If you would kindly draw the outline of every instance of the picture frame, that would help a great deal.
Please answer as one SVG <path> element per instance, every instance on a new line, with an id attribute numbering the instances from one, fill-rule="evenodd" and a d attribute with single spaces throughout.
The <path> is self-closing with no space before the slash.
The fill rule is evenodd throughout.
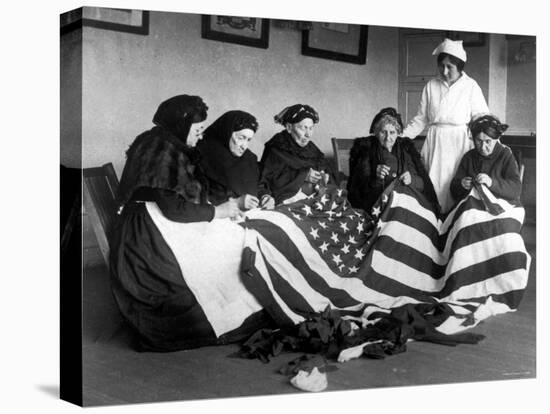
<path id="1" fill-rule="evenodd" d="M 486 42 L 486 33 L 474 32 L 452 31 L 448 31 L 446 34 L 447 37 L 452 40 L 463 40 L 463 46 L 468 47 L 478 47 L 485 46 Z"/>
<path id="2" fill-rule="evenodd" d="M 302 55 L 340 61 L 357 64 L 365 64 L 367 54 L 368 26 L 362 25 L 331 23 L 313 22 L 312 29 L 302 31 Z"/>
<path id="3" fill-rule="evenodd" d="M 254 47 L 267 49 L 269 44 L 269 31 L 270 19 L 252 17 L 213 15 L 202 15 L 202 38 Z"/>
<path id="4" fill-rule="evenodd" d="M 82 7 L 62 14 L 60 17 L 61 35 L 65 34 L 85 26 L 103 29 L 142 35 L 149 35 L 149 11 L 130 9 L 123 9 L 92 7 Z"/>

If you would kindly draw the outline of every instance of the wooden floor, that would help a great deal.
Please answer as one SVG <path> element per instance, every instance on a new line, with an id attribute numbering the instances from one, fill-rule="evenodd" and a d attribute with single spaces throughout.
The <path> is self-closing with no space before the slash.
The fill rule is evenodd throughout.
<path id="1" fill-rule="evenodd" d="M 121 320 L 110 293 L 106 268 L 101 265 L 84 269 L 84 358 L 83 363 L 84 405 L 107 405 L 150 402 L 295 393 L 300 392 L 289 384 L 287 378 L 277 372 L 278 368 L 300 354 L 283 354 L 264 365 L 261 361 L 227 357 L 238 349 L 237 344 L 170 353 L 138 353 L 131 349 L 131 336 Z M 529 283 L 522 303 L 518 312 L 492 317 L 472 330 L 487 337 L 477 345 L 461 345 L 453 347 L 420 342 L 408 343 L 408 351 L 382 360 L 357 359 L 344 364 L 336 364 L 337 370 L 328 374 L 328 391 L 383 387 L 532 378 L 536 377 L 536 294 L 534 228 L 525 228 L 524 234 L 532 259 Z"/>

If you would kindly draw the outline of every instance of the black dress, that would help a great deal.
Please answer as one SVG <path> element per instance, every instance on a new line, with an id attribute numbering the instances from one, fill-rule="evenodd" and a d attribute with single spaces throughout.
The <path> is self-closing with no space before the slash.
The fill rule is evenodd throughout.
<path id="1" fill-rule="evenodd" d="M 438 213 L 439 207 L 432 183 L 421 161 L 420 156 L 410 139 L 397 137 L 391 152 L 381 146 L 376 136 L 355 138 L 350 154 L 349 166 L 350 176 L 347 184 L 348 198 L 353 207 L 369 211 L 386 187 L 396 178 L 408 170 L 411 175 L 411 185 L 426 196 L 427 200 L 432 203 Z M 384 181 L 377 178 L 376 169 L 379 164 L 384 164 L 390 167 L 389 175 Z"/>
<path id="2" fill-rule="evenodd" d="M 314 143 L 310 141 L 305 147 L 300 147 L 285 129 L 275 135 L 271 140 L 266 143 L 262 158 L 260 162 L 260 171 L 259 196 L 266 194 L 273 196 L 277 205 L 295 195 L 300 189 L 304 189 L 305 180 L 310 168 L 328 173 L 330 177 L 330 182 L 337 183 L 332 169 L 322 153 Z"/>

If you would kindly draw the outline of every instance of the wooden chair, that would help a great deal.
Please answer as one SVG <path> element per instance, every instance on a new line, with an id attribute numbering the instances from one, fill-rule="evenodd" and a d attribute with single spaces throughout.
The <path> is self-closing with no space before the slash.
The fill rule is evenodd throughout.
<path id="1" fill-rule="evenodd" d="M 108 163 L 100 167 L 90 168 L 83 169 L 83 187 L 84 207 L 89 217 L 102 255 L 107 266 L 109 266 L 109 241 L 115 218 L 117 208 L 116 201 L 119 182 L 114 169 L 112 163 Z"/>
<path id="2" fill-rule="evenodd" d="M 525 171 L 525 165 L 523 161 L 523 155 L 521 150 L 512 150 L 512 152 L 516 160 L 519 169 L 520 179 L 523 184 L 524 173 Z"/>
<path id="3" fill-rule="evenodd" d="M 341 187 L 345 188 L 345 182 L 349 177 L 349 163 L 350 151 L 354 143 L 354 139 L 338 138 L 333 137 L 331 139 L 336 165 L 337 170 L 341 177 Z"/>

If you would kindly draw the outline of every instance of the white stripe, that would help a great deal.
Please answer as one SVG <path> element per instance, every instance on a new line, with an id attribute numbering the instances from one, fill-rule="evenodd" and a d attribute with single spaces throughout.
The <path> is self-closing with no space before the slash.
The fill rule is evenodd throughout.
<path id="1" fill-rule="evenodd" d="M 255 297 L 250 294 L 240 279 L 240 269 L 245 232 L 242 227 L 228 220 L 214 220 L 210 222 L 179 223 L 168 220 L 162 214 L 156 203 L 147 202 L 146 207 L 149 214 L 175 256 L 180 268 L 184 279 L 197 300 L 217 336 L 239 327 L 245 319 L 253 313 L 262 309 Z"/>
<path id="2" fill-rule="evenodd" d="M 419 271 L 409 266 L 404 263 L 389 257 L 378 250 L 373 251 L 372 268 L 378 273 L 407 286 L 427 292 L 439 292 L 444 285 L 444 281 L 435 279 L 428 274 Z"/>
<path id="3" fill-rule="evenodd" d="M 459 209 L 469 198 L 473 198 L 477 200 L 481 200 L 480 196 L 475 188 L 472 188 L 469 194 L 460 201 L 448 214 L 441 226 L 440 230 L 442 234 L 446 233 L 453 222 L 454 221 L 454 217 L 457 213 Z M 456 225 L 453 226 L 456 227 Z"/>
<path id="4" fill-rule="evenodd" d="M 528 279 L 528 272 L 524 269 L 517 269 L 512 271 L 506 272 L 482 281 L 477 282 L 469 285 L 462 286 L 454 291 L 450 294 L 442 299 L 443 302 L 454 302 L 466 299 L 484 297 L 494 294 L 497 295 L 506 293 L 511 291 L 524 289 L 526 287 Z"/>
<path id="5" fill-rule="evenodd" d="M 384 235 L 393 239 L 393 240 L 403 244 L 427 256 L 437 264 L 443 266 L 447 263 L 448 257 L 441 253 L 437 247 L 433 244 L 431 239 L 427 235 L 415 228 L 398 221 L 384 222 L 378 236 Z"/>
<path id="6" fill-rule="evenodd" d="M 414 213 L 418 215 L 426 220 L 435 228 L 439 228 L 441 225 L 441 220 L 437 219 L 434 212 L 429 209 L 427 209 L 420 204 L 416 198 L 407 194 L 396 192 L 394 192 L 391 207 L 401 207 Z"/>
<path id="7" fill-rule="evenodd" d="M 466 268 L 498 257 L 507 253 L 519 252 L 527 255 L 523 239 L 519 233 L 505 233 L 491 238 L 467 245 L 463 246 L 455 251 L 448 263 L 445 274 L 445 278 Z"/>

